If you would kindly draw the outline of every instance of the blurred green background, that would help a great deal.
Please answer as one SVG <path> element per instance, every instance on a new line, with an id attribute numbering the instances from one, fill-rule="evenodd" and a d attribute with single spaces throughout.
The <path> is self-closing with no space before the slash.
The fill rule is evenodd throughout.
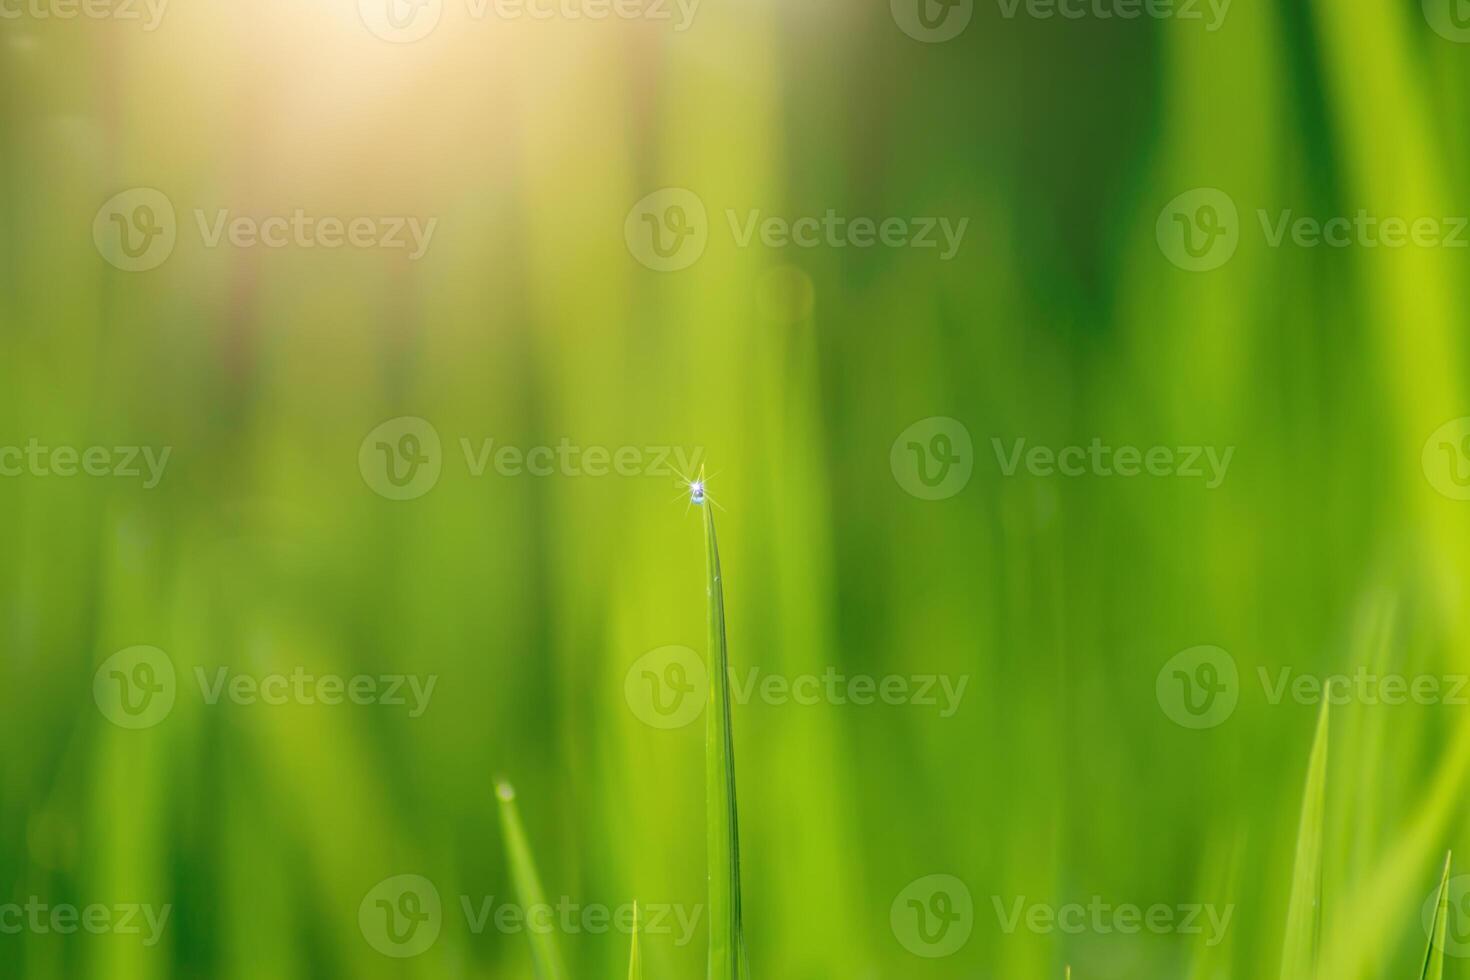
<path id="1" fill-rule="evenodd" d="M 903 2 L 704 0 L 685 31 L 656 19 L 478 18 L 459 0 L 414 44 L 379 38 L 351 0 L 176 0 L 153 31 L 118 19 L 0 18 L 0 446 L 172 447 L 161 481 L 23 471 L 0 482 L 0 903 L 171 905 L 162 938 L 0 930 L 0 974 L 36 978 L 530 977 L 526 935 L 468 923 L 461 902 L 512 901 L 492 780 L 514 781 L 547 893 L 583 905 L 704 903 L 703 725 L 646 725 L 624 694 L 630 667 L 657 647 L 706 647 L 701 527 L 673 475 L 473 475 L 461 446 L 685 447 L 708 464 L 722 544 L 734 671 L 969 678 L 953 716 L 920 705 L 748 702 L 735 708 L 747 939 L 756 978 L 1042 978 L 1275 977 L 1316 705 L 1266 697 L 1257 673 L 1464 672 L 1470 503 L 1442 491 L 1420 453 L 1440 425 L 1469 414 L 1465 252 L 1446 247 L 1271 247 L 1256 214 L 1446 216 L 1470 214 L 1470 133 L 1464 125 L 1470 52 L 1415 3 L 1235 2 L 1225 19 L 1046 17 L 978 1 L 958 36 L 932 44 L 905 31 Z M 1372 704 L 1333 707 L 1322 906 L 1333 980 L 1418 976 L 1425 904 L 1447 848 L 1465 853 L 1470 714 L 1460 704 Z M 1236 448 L 1225 480 L 1004 474 L 991 441 Z M 438 219 L 430 249 L 207 247 L 194 214 L 268 215 Z M 423 715 L 385 704 L 208 704 L 194 678 L 241 672 L 437 677 Z M 969 220 L 961 248 L 741 246 L 728 217 L 825 215 Z M 1002 930 L 994 907 L 1025 902 L 1234 906 L 1223 943 L 1185 934 Z M 177 247 L 157 269 L 122 272 L 93 241 L 105 201 L 136 187 L 157 188 L 176 209 Z M 1212 729 L 1176 725 L 1154 692 L 1170 657 L 1204 643 L 1227 650 L 1239 669 L 1238 708 Z M 1238 208 L 1239 249 L 1218 269 L 1181 270 L 1155 235 L 1162 208 L 1198 187 L 1222 189 Z M 360 905 L 379 882 L 406 873 L 431 880 L 443 904 L 438 939 L 419 956 L 383 956 L 359 924 Z M 929 958 L 905 947 L 889 913 L 911 881 L 954 875 L 973 896 L 972 935 L 953 955 Z M 172 711 L 138 730 L 109 721 L 93 683 L 108 657 L 139 644 L 163 650 L 178 676 Z M 956 419 L 972 440 L 969 483 L 940 500 L 908 493 L 890 453 L 903 431 L 931 416 Z M 440 438 L 438 482 L 414 500 L 389 500 L 359 450 L 380 424 L 420 417 Z M 656 272 L 633 242 L 639 201 L 663 188 L 687 188 L 704 206 L 705 251 L 687 268 Z M 628 936 L 579 930 L 561 939 L 573 977 L 622 976 Z M 704 919 L 691 942 L 646 936 L 647 976 L 693 978 L 704 969 Z"/>

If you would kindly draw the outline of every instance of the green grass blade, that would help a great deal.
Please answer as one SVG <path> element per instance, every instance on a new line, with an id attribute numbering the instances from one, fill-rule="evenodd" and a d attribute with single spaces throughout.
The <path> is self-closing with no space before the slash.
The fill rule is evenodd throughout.
<path id="1" fill-rule="evenodd" d="M 1443 980 L 1443 953 L 1446 931 L 1449 895 L 1448 891 L 1452 854 L 1447 854 L 1439 888 L 1433 925 L 1421 972 L 1421 980 Z"/>
<path id="2" fill-rule="evenodd" d="M 496 792 L 499 802 L 507 857 L 523 911 L 529 917 L 532 909 L 547 905 L 533 856 L 515 802 L 515 791 L 510 784 L 502 781 L 497 784 Z M 566 972 L 557 948 L 553 929 L 532 927 L 528 920 L 527 931 L 531 946 L 535 971 L 539 980 L 565 980 Z"/>
<path id="3" fill-rule="evenodd" d="M 707 854 L 709 881 L 709 980 L 741 980 L 747 974 L 743 944 L 736 785 L 731 720 L 729 672 L 721 569 L 711 503 L 704 503 L 708 593 L 709 689 L 706 747 Z"/>
<path id="4" fill-rule="evenodd" d="M 628 980 L 642 980 L 641 955 L 639 945 L 639 937 L 640 927 L 638 906 L 635 899 L 633 906 L 633 917 Z"/>
<path id="5" fill-rule="evenodd" d="M 1281 964 L 1281 980 L 1311 980 L 1315 975 L 1321 909 L 1323 831 L 1328 743 L 1328 701 L 1324 698 L 1308 766 L 1299 827 Z"/>

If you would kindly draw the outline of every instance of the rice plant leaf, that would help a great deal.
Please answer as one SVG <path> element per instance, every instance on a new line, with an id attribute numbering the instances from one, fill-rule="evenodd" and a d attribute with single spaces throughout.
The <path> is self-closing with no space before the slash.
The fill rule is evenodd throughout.
<path id="1" fill-rule="evenodd" d="M 641 954 L 639 947 L 639 938 L 640 926 L 638 905 L 635 899 L 633 906 L 633 915 L 631 945 L 629 965 L 628 980 L 642 980 Z"/>
<path id="2" fill-rule="evenodd" d="M 1324 699 L 1319 717 L 1309 762 L 1302 805 L 1282 955 L 1280 980 L 1311 980 L 1315 976 L 1320 924 L 1322 876 L 1323 827 L 1328 746 L 1328 701 Z"/>
<path id="3" fill-rule="evenodd" d="M 707 566 L 709 669 L 709 696 L 707 706 L 706 755 L 707 853 L 709 881 L 709 980 L 741 980 L 748 975 L 743 944 L 737 800 L 731 719 L 729 671 L 722 578 L 712 507 L 703 502 Z"/>
<path id="4" fill-rule="evenodd" d="M 1421 980 L 1443 980 L 1443 954 L 1447 923 L 1449 895 L 1448 891 L 1452 854 L 1447 855 L 1438 891 L 1435 914 L 1428 946 L 1421 972 Z"/>
<path id="5" fill-rule="evenodd" d="M 507 858 L 520 902 L 523 910 L 546 906 L 543 890 L 534 860 L 515 801 L 515 792 L 511 784 L 501 781 L 497 786 L 497 795 L 501 814 Z M 535 972 L 539 980 L 565 980 L 566 972 L 556 944 L 553 930 L 528 924 L 527 932 L 530 940 Z"/>

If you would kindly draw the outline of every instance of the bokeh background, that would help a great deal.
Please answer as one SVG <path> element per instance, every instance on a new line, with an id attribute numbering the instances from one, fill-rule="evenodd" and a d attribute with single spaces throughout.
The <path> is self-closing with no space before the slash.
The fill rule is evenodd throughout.
<path id="1" fill-rule="evenodd" d="M 351 0 L 174 0 L 156 31 L 109 20 L 0 19 L 0 445 L 173 447 L 163 480 L 23 475 L 0 481 L 0 902 L 172 904 L 160 944 L 125 935 L 0 934 L 0 974 L 38 978 L 530 977 L 527 936 L 469 929 L 459 897 L 511 899 L 492 781 L 513 780 L 548 894 L 583 904 L 704 902 L 703 728 L 645 725 L 624 698 L 626 672 L 651 649 L 706 646 L 701 524 L 671 476 L 472 476 L 459 444 L 700 447 L 717 501 L 735 671 L 968 676 L 963 706 L 741 704 L 735 713 L 748 945 L 757 978 L 1047 978 L 1276 976 L 1315 705 L 1266 699 L 1256 672 L 1464 672 L 1470 503 L 1442 493 L 1420 459 L 1431 432 L 1469 413 L 1465 250 L 1269 247 L 1255 214 L 1470 215 L 1469 53 L 1414 2 L 1235 2 L 1218 31 L 1185 19 L 1040 18 L 978 1 L 966 30 L 942 44 L 915 40 L 886 2 L 704 0 L 687 31 L 649 20 L 477 19 L 451 0 L 436 31 L 411 45 L 375 37 Z M 1418 976 L 1424 906 L 1447 848 L 1466 854 L 1470 713 L 1458 705 L 1372 705 L 1333 707 L 1322 906 L 1333 980 Z M 429 252 L 204 247 L 194 210 L 265 217 L 299 208 L 317 216 L 408 215 L 439 220 Z M 391 706 L 205 704 L 192 677 L 216 671 L 437 675 L 431 707 L 419 718 Z M 1099 438 L 1111 445 L 1236 447 L 1226 480 L 1002 475 L 991 439 L 1060 447 Z M 956 258 L 914 248 L 738 246 L 726 210 L 970 221 Z M 1028 902 L 1234 905 L 1223 944 L 1188 935 L 1003 932 L 993 907 Z M 158 188 L 178 210 L 178 247 L 158 269 L 129 274 L 106 262 L 91 234 L 102 203 L 130 187 Z M 409 872 L 432 880 L 445 904 L 439 940 L 413 959 L 382 956 L 359 929 L 359 902 L 380 880 Z M 1239 250 L 1208 273 L 1178 269 L 1155 238 L 1161 208 L 1195 187 L 1221 188 L 1240 208 Z M 963 880 L 976 905 L 972 937 L 951 957 L 917 957 L 894 934 L 889 907 L 911 881 L 935 873 Z M 1157 673 L 1181 649 L 1218 645 L 1240 666 L 1239 707 L 1216 728 L 1180 727 L 1155 698 Z M 98 665 L 135 644 L 165 650 L 180 678 L 170 715 L 140 731 L 110 723 L 93 696 Z M 624 238 L 630 207 L 665 187 L 688 188 L 707 206 L 708 248 L 688 269 L 652 271 Z M 383 421 L 424 418 L 443 440 L 438 484 L 414 500 L 385 499 L 359 464 L 360 444 Z M 907 493 L 889 458 L 901 431 L 935 415 L 958 420 L 974 441 L 970 482 L 940 501 Z M 622 975 L 626 935 L 562 936 L 573 977 Z M 692 943 L 646 937 L 647 976 L 686 979 L 704 971 L 703 921 Z"/>

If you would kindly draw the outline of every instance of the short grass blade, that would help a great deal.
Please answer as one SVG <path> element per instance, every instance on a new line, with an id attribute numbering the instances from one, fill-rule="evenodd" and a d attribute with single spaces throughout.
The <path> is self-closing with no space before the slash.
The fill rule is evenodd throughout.
<path id="1" fill-rule="evenodd" d="M 1299 826 L 1281 963 L 1281 980 L 1311 980 L 1315 977 L 1321 908 L 1323 831 L 1328 743 L 1328 702 L 1324 699 L 1309 760 Z"/>
<path id="2" fill-rule="evenodd" d="M 1435 914 L 1428 946 L 1421 972 L 1421 980 L 1443 980 L 1443 954 L 1448 914 L 1449 893 L 1448 889 L 1452 855 L 1447 855 L 1438 890 Z"/>
<path id="3" fill-rule="evenodd" d="M 496 792 L 499 801 L 507 858 L 523 910 L 546 906 L 545 897 L 534 860 L 515 801 L 515 791 L 509 783 L 502 781 L 497 784 Z M 527 931 L 530 941 L 537 980 L 565 980 L 566 972 L 551 929 L 532 928 L 528 922 Z"/>
<path id="4" fill-rule="evenodd" d="M 638 906 L 636 900 L 633 904 L 633 915 L 631 944 L 629 964 L 628 980 L 642 980 L 641 955 L 639 945 L 640 922 Z"/>

